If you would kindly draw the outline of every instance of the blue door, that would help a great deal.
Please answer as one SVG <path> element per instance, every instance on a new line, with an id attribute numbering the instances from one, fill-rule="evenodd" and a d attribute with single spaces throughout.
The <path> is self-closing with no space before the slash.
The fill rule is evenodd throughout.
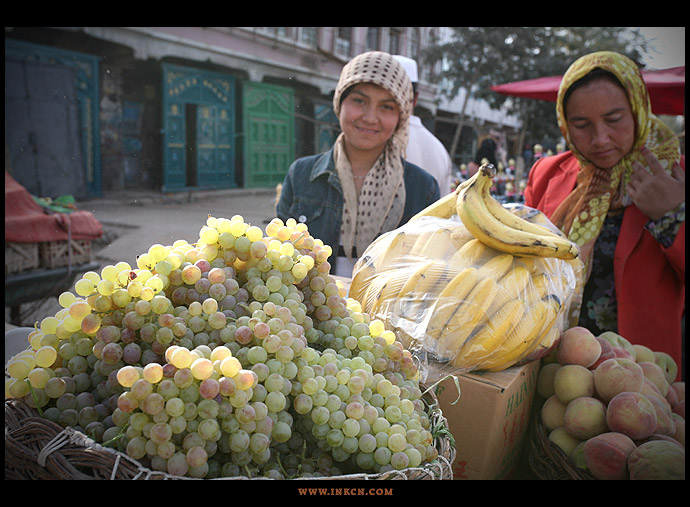
<path id="1" fill-rule="evenodd" d="M 53 197 L 70 194 L 78 198 L 100 196 L 102 192 L 101 183 L 98 70 L 99 60 L 96 56 L 5 38 L 5 107 L 6 151 L 9 155 L 13 173 L 18 182 L 35 195 Z"/>
<path id="2" fill-rule="evenodd" d="M 332 102 L 314 101 L 315 131 L 315 142 L 316 152 L 320 153 L 328 151 L 333 145 L 340 131 L 340 127 L 338 119 L 333 109 Z"/>
<path id="3" fill-rule="evenodd" d="M 164 136 L 163 151 L 163 191 L 179 191 L 197 189 L 232 188 L 238 186 L 235 171 L 235 80 L 232 76 L 182 66 L 163 64 L 163 132 Z"/>

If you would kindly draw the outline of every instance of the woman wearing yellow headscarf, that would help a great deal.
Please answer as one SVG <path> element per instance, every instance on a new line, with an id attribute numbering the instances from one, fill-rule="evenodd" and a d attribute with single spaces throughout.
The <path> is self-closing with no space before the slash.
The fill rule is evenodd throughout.
<path id="1" fill-rule="evenodd" d="M 682 360 L 682 320 L 685 304 L 685 245 L 684 238 L 685 190 L 684 157 L 680 154 L 678 138 L 651 111 L 649 95 L 638 67 L 628 57 L 612 52 L 596 52 L 583 57 L 574 62 L 563 77 L 557 100 L 558 125 L 571 150 L 541 160 L 531 169 L 525 194 L 526 204 L 541 210 L 581 248 L 581 255 L 586 267 L 586 281 L 578 323 L 597 334 L 613 330 L 631 341 L 671 355 L 680 367 Z"/>

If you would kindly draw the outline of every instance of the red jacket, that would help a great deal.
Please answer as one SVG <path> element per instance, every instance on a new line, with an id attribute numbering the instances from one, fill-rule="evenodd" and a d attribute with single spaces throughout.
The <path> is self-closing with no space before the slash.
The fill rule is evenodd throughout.
<path id="1" fill-rule="evenodd" d="M 671 355 L 677 363 L 680 375 L 682 353 L 681 342 L 681 320 L 685 305 L 685 223 L 682 224 L 672 245 L 666 249 L 643 228 L 649 219 L 633 204 L 625 209 L 619 237 L 614 255 L 614 271 L 615 287 L 618 309 L 618 333 L 634 344 L 642 344 L 656 351 L 662 351 Z M 571 151 L 544 158 L 537 162 L 530 171 L 525 194 L 525 205 L 542 210 L 549 218 L 560 203 L 575 187 L 579 165 Z M 684 155 L 680 160 L 684 170 Z"/>

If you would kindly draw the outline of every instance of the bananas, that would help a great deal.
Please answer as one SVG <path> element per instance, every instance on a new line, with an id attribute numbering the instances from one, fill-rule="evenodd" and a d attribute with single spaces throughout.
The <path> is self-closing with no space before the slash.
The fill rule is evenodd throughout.
<path id="1" fill-rule="evenodd" d="M 412 248 L 412 253 L 422 258 L 444 258 L 455 253 L 456 249 L 451 236 L 455 230 L 448 227 L 442 227 L 419 235 L 419 236 Z"/>
<path id="2" fill-rule="evenodd" d="M 457 196 L 456 211 L 463 223 L 475 238 L 498 250 L 518 256 L 556 257 L 562 259 L 575 259 L 579 254 L 579 249 L 574 243 L 547 229 L 524 220 L 513 214 L 492 198 L 490 191 L 494 170 L 493 166 L 486 164 L 481 166 L 472 181 L 461 189 Z"/>
<path id="3" fill-rule="evenodd" d="M 398 297 L 400 304 L 400 315 L 409 320 L 416 320 L 419 313 L 424 310 L 426 300 L 429 294 L 433 294 L 433 289 L 442 278 L 444 276 L 446 268 L 443 262 L 438 260 L 431 260 L 421 264 L 415 272 L 408 279 L 399 292 Z"/>
<path id="4" fill-rule="evenodd" d="M 411 350 L 424 351 L 425 357 L 444 363 L 447 368 L 464 371 L 479 370 L 497 371 L 541 357 L 553 347 L 569 317 L 566 313 L 577 300 L 572 294 L 582 289 L 581 266 L 577 246 L 566 239 L 541 212 L 524 206 L 504 207 L 489 194 L 493 166 L 483 165 L 476 174 L 451 193 L 413 217 L 409 223 L 376 239 L 355 266 L 349 296 L 358 300 L 370 317 L 383 320 L 387 328 L 396 330 Z"/>
<path id="5" fill-rule="evenodd" d="M 442 330 L 435 348 L 436 354 L 440 357 L 447 357 L 456 353 L 475 327 L 481 322 L 488 317 L 487 312 L 495 297 L 498 289 L 494 278 L 488 277 L 479 280 L 465 299 L 458 306 L 455 311 Z"/>
<path id="6" fill-rule="evenodd" d="M 465 299 L 476 284 L 478 277 L 478 270 L 471 266 L 466 268 L 456 275 L 443 289 L 440 293 L 437 299 L 437 306 L 431 316 L 426 331 L 427 335 L 434 339 L 437 339 L 459 306 Z"/>
<path id="7" fill-rule="evenodd" d="M 373 263 L 373 259 L 369 255 L 365 255 L 357 261 L 349 289 L 349 297 L 357 300 L 361 302 L 370 282 L 376 274 L 376 269 Z"/>
<path id="8" fill-rule="evenodd" d="M 505 305 L 511 300 L 521 295 L 526 289 L 531 279 L 531 274 L 526 266 L 518 264 L 501 279 L 500 288 L 492 305 L 489 311 L 492 315 L 499 308 Z"/>
<path id="9" fill-rule="evenodd" d="M 474 367 L 483 359 L 493 353 L 502 344 L 507 332 L 516 327 L 525 312 L 525 302 L 516 298 L 509 301 L 495 312 L 491 317 L 461 348 L 453 362 L 455 366 L 462 368 Z"/>
<path id="10" fill-rule="evenodd" d="M 501 344 L 494 350 L 494 354 L 481 358 L 477 365 L 481 369 L 496 371 L 510 367 L 520 361 L 530 353 L 534 348 L 539 346 L 542 337 L 548 338 L 549 342 L 544 344 L 549 349 L 561 332 L 555 326 L 560 304 L 555 298 L 545 298 L 537 301 L 528 308 L 518 324 L 505 336 Z"/>
<path id="11" fill-rule="evenodd" d="M 456 213 L 456 202 L 458 194 L 468 185 L 478 177 L 477 173 L 475 175 L 462 183 L 452 192 L 441 198 L 424 209 L 410 219 L 411 222 L 420 218 L 429 216 L 448 219 Z"/>
<path id="12" fill-rule="evenodd" d="M 375 297 L 369 312 L 375 315 L 384 314 L 389 310 L 388 306 L 391 302 L 396 300 L 397 296 L 405 284 L 409 279 L 414 270 L 414 265 L 396 270 L 393 270 L 389 276 L 383 277 L 385 282 L 383 286 Z"/>
<path id="13" fill-rule="evenodd" d="M 416 234 L 409 234 L 405 231 L 397 229 L 379 236 L 364 253 L 355 265 L 349 291 L 349 296 L 363 303 L 365 295 L 372 281 L 380 274 L 403 265 L 405 258 L 418 238 Z"/>
<path id="14" fill-rule="evenodd" d="M 450 193 L 436 201 L 420 212 L 412 217 L 410 221 L 416 220 L 422 217 L 429 216 L 443 218 L 449 218 L 456 213 L 456 202 L 457 188 L 456 191 Z"/>
<path id="15" fill-rule="evenodd" d="M 403 227 L 379 236 L 366 250 L 355 266 L 348 296 L 359 301 L 366 312 L 391 311 L 390 302 L 406 297 L 404 308 L 414 315 L 414 309 L 427 304 L 419 297 L 430 290 L 437 283 L 449 279 L 457 273 L 456 262 L 459 252 L 467 253 L 467 259 L 474 259 L 485 251 L 486 247 L 471 236 L 459 220 L 450 221 L 431 216 L 419 218 L 414 227 Z M 388 272 L 405 269 L 407 278 L 398 276 L 389 281 Z"/>

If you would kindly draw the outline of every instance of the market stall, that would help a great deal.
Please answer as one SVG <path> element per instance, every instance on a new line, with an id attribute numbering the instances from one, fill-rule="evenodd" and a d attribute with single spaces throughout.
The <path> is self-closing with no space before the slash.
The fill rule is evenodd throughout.
<path id="1" fill-rule="evenodd" d="M 274 219 L 262 229 L 243 220 L 211 217 L 200 228 L 198 241 L 157 244 L 99 272 L 85 274 L 59 298 L 63 310 L 42 320 L 29 336 L 30 346 L 6 364 L 6 479 L 145 479 L 446 480 L 530 478 L 553 479 L 635 479 L 684 478 L 684 385 L 669 358 L 612 333 L 597 337 L 571 324 L 579 302 L 581 266 L 576 247 L 561 235 L 541 212 L 521 205 L 501 206 L 490 196 L 491 170 L 485 166 L 459 192 L 442 199 L 400 228 L 380 236 L 360 258 L 351 278 L 330 276 L 331 247 L 312 237 L 304 224 Z"/>
<path id="2" fill-rule="evenodd" d="M 89 211 L 58 207 L 42 207 L 36 199 L 5 170 L 5 306 L 16 310 L 21 304 L 45 297 L 54 296 L 69 288 L 78 272 L 96 269 L 100 266 L 92 261 L 90 243 L 101 236 L 103 232 L 100 222 Z"/>

